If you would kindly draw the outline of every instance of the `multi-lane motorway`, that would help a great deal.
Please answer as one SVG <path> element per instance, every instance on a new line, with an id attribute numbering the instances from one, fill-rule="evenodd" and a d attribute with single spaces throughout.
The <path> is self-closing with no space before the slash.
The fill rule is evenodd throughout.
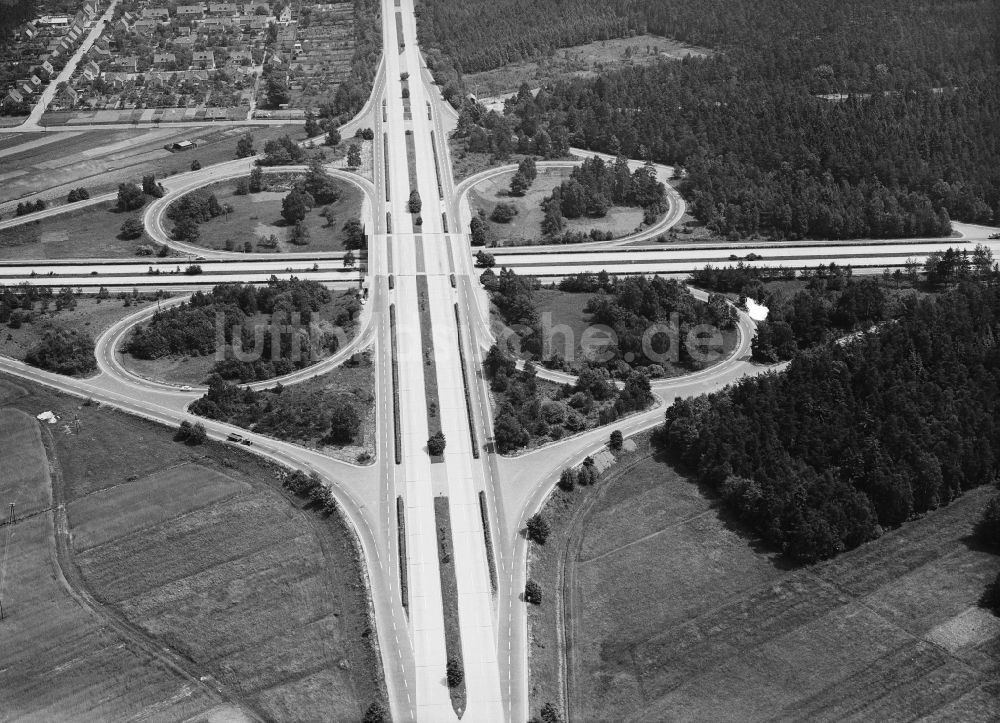
<path id="1" fill-rule="evenodd" d="M 365 193 L 364 219 L 371 240 L 364 267 L 346 269 L 340 254 L 294 254 L 254 257 L 206 250 L 173 242 L 162 227 L 163 210 L 178 195 L 205 184 L 247 173 L 250 161 L 229 162 L 170 179 L 167 197 L 146 209 L 145 224 L 154 238 L 188 255 L 185 259 L 32 261 L 0 263 L 0 283 L 82 287 L 191 289 L 224 281 L 263 282 L 271 275 L 304 277 L 341 285 L 368 284 L 369 300 L 354 339 L 334 357 L 281 380 L 286 385 L 329 370 L 360 349 L 374 350 L 378 457 L 372 466 L 351 465 L 297 446 L 246 432 L 257 452 L 294 467 L 322 474 L 358 535 L 364 555 L 391 711 L 394 721 L 457 721 L 445 676 L 447 649 L 444 612 L 448 599 L 440 578 L 435 500 L 447 497 L 457 581 L 457 618 L 467 698 L 463 721 L 526 721 L 529 717 L 527 616 L 523 600 L 528 543 L 521 532 L 528 517 L 542 506 L 562 469 L 605 445 L 608 429 L 595 429 L 521 457 L 503 458 L 492 452 L 492 412 L 481 360 L 492 342 L 488 307 L 465 231 L 471 216 L 466 193 L 480 176 L 455 185 L 446 139 L 456 117 L 432 83 L 417 46 L 413 0 L 383 0 L 383 59 L 369 104 L 343 131 L 370 126 L 374 132 L 374 181 L 342 173 Z M 995 229 L 961 226 L 962 238 L 940 241 L 766 244 L 729 246 L 658 244 L 651 241 L 683 216 L 683 201 L 673 194 L 667 219 L 640 234 L 613 242 L 567 247 L 496 250 L 497 265 L 552 278 L 578 272 L 685 274 L 708 263 L 723 265 L 753 252 L 758 264 L 803 267 L 832 262 L 879 271 L 957 244 L 988 243 L 1000 255 L 1000 242 L 986 240 Z M 187 418 L 186 406 L 202 392 L 143 379 L 125 370 L 115 356 L 127 331 L 152 313 L 148 308 L 115 325 L 97 340 L 98 376 L 85 380 L 68 379 L 0 358 L 0 369 L 170 425 Z M 714 390 L 764 369 L 747 361 L 755 324 L 741 314 L 739 347 L 730 358 L 700 373 L 653 384 L 659 406 L 615 423 L 625 435 L 654 426 L 672 399 Z M 442 459 L 433 461 L 426 450 L 434 418 L 448 439 Z M 479 495 L 483 495 L 497 576 L 496 590 L 492 586 Z M 225 424 L 204 421 L 212 438 L 220 439 L 233 430 Z M 418 190 L 423 205 L 419 214 L 408 213 L 410 191 Z M 398 501 L 405 517 L 405 557 L 400 547 Z M 184 273 L 191 263 L 201 266 L 200 275 Z"/>

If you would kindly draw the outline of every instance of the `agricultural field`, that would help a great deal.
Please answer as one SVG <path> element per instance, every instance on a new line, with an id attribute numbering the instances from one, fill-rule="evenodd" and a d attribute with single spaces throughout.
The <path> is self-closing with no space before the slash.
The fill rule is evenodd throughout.
<path id="1" fill-rule="evenodd" d="M 542 200 L 564 181 L 569 180 L 572 168 L 555 169 L 539 169 L 538 176 L 526 194 L 521 197 L 510 196 L 508 190 L 515 171 L 510 171 L 480 182 L 469 191 L 469 201 L 473 213 L 481 211 L 489 217 L 496 205 L 501 202 L 513 205 L 519 213 L 508 223 L 487 222 L 497 238 L 499 246 L 522 246 L 543 243 L 541 225 L 544 216 L 541 206 Z M 603 232 L 611 232 L 615 238 L 630 234 L 643 223 L 643 210 L 638 207 L 611 207 L 604 218 L 588 218 L 566 219 L 566 231 L 587 233 L 593 229 Z"/>
<path id="2" fill-rule="evenodd" d="M 137 182 L 146 174 L 153 174 L 159 179 L 189 170 L 194 159 L 204 166 L 235 159 L 237 139 L 249 129 L 258 151 L 262 151 L 265 141 L 287 135 L 298 141 L 305 137 L 303 125 L 290 125 L 247 128 L 154 128 L 121 130 L 73 131 L 45 134 L 19 144 L 0 133 L 0 144 L 11 143 L 0 147 L 0 213 L 6 218 L 11 216 L 17 200 L 34 194 L 57 203 L 64 203 L 69 189 L 84 187 L 94 196 L 117 189 L 120 183 L 128 181 Z M 183 140 L 195 141 L 197 147 L 187 151 L 172 153 L 163 146 Z"/>
<path id="3" fill-rule="evenodd" d="M 648 65 L 663 60 L 680 60 L 687 56 L 705 57 L 713 53 L 708 49 L 692 46 L 667 38 L 651 35 L 641 35 L 633 37 L 598 41 L 557 50 L 549 56 L 534 61 L 511 63 L 497 69 L 465 75 L 463 79 L 467 88 L 490 108 L 502 109 L 504 96 L 516 92 L 524 82 L 534 89 L 562 79 L 576 77 L 590 78 L 607 71 L 626 66 Z"/>
<path id="4" fill-rule="evenodd" d="M 144 235 L 138 239 L 124 240 L 118 237 L 123 223 L 130 218 L 141 218 L 142 211 L 123 213 L 117 211 L 114 200 L 91 205 L 72 211 L 0 230 L 0 260 L 58 259 L 75 258 L 116 258 L 135 257 L 142 246 L 150 250 L 159 248 Z"/>
<path id="5" fill-rule="evenodd" d="M 91 614 L 85 601 L 65 587 L 61 559 L 56 553 L 54 517 L 51 511 L 21 519 L 13 528 L 0 527 L 0 537 L 10 538 L 3 575 L 4 633 L 4 664 L 0 672 L 0 706 L 6 719 L 69 720 L 103 720 L 133 718 L 189 719 L 214 713 L 245 721 L 238 710 L 220 708 L 216 697 L 172 668 L 165 661 L 132 644 L 104 620 Z M 48 462 L 37 422 L 23 411 L 8 408 L 0 411 L 0 456 L 5 462 L 17 460 L 17 476 L 4 475 L 0 488 L 0 503 L 16 502 L 19 516 L 48 506 L 52 495 Z M 0 403 L 9 404 L 28 390 L 0 380 Z"/>
<path id="6" fill-rule="evenodd" d="M 100 300 L 95 296 L 77 296 L 75 309 L 66 308 L 57 311 L 53 303 L 47 311 L 41 311 L 36 301 L 31 321 L 22 323 L 18 328 L 11 328 L 9 324 L 0 330 L 0 354 L 23 361 L 30 348 L 40 341 L 46 329 L 53 325 L 71 328 L 84 332 L 95 340 L 116 322 L 138 310 L 144 304 L 155 303 L 145 297 L 129 297 L 129 307 L 124 306 L 121 300 L 114 298 Z"/>
<path id="7" fill-rule="evenodd" d="M 638 453 L 622 460 L 598 486 L 555 494 L 545 510 L 556 533 L 531 555 L 530 574 L 548 594 L 544 605 L 530 609 L 532 695 L 536 705 L 559 699 L 556 607 L 563 605 L 569 654 L 567 664 L 570 713 L 583 719 L 656 720 L 679 718 L 690 720 L 876 720 L 925 716 L 941 719 L 995 720 L 1000 692 L 995 676 L 1000 657 L 1000 620 L 978 607 L 977 600 L 996 571 L 996 557 L 968 543 L 970 534 L 992 489 L 977 488 L 950 505 L 833 560 L 809 567 L 793 565 L 773 551 L 760 546 L 703 491 L 650 451 L 647 441 L 640 441 Z"/>
<path id="8" fill-rule="evenodd" d="M 270 190 L 243 195 L 235 194 L 236 180 L 207 186 L 203 191 L 215 194 L 220 204 L 232 206 L 232 211 L 199 225 L 200 237 L 197 245 L 218 250 L 242 250 L 245 241 L 251 240 L 258 252 L 320 252 L 344 250 L 345 233 L 343 227 L 347 221 L 360 218 L 364 195 L 356 186 L 334 180 L 341 194 L 337 201 L 327 206 L 313 208 L 307 214 L 303 222 L 309 233 L 309 244 L 297 245 L 290 242 L 293 225 L 288 224 L 281 216 L 282 200 L 291 188 L 291 182 L 285 183 L 266 177 Z M 260 242 L 274 235 L 279 240 L 276 248 L 265 248 Z M 323 215 L 327 209 L 334 220 L 333 224 Z"/>
<path id="9" fill-rule="evenodd" d="M 194 448 L 175 442 L 170 429 L 74 399 L 25 381 L 0 380 L 0 403 L 33 413 L 50 408 L 62 419 L 79 414 L 78 427 L 46 426 L 65 495 L 73 558 L 94 605 L 208 677 L 216 679 L 237 701 L 261 717 L 278 720 L 309 720 L 317 709 L 334 720 L 358 720 L 373 700 L 385 700 L 378 659 L 368 625 L 368 606 L 353 537 L 338 515 L 323 516 L 280 489 L 281 469 L 229 444 L 210 443 Z M 119 719 L 157 715 L 169 719 L 197 719 L 221 701 L 205 698 L 197 682 L 164 680 L 164 671 L 99 628 L 85 636 L 84 624 L 94 620 L 66 598 L 75 619 L 53 617 L 54 592 L 62 592 L 49 573 L 47 548 L 42 547 L 34 561 L 13 558 L 6 583 L 32 596 L 30 610 L 37 610 L 17 647 L 20 664 L 0 670 L 0 701 L 11 700 L 35 717 Z M 49 701 L 48 707 L 36 713 L 27 706 Z M 51 540 L 51 524 L 38 537 Z M 31 524 L 45 523 L 46 516 L 36 516 Z"/>

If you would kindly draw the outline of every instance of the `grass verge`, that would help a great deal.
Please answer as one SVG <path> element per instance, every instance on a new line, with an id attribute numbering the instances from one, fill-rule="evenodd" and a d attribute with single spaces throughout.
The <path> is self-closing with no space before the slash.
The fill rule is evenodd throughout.
<path id="1" fill-rule="evenodd" d="M 447 660 L 457 665 L 461 673 L 461 681 L 456 685 L 449 685 L 449 691 L 453 707 L 460 718 L 465 711 L 467 699 L 460 627 L 459 623 L 457 579 L 453 553 L 453 545 L 450 520 L 450 511 L 448 498 L 443 496 L 434 498 L 435 522 L 438 545 L 439 564 Z"/>
<path id="2" fill-rule="evenodd" d="M 96 204 L 53 216 L 4 229 L 0 233 L 0 260 L 58 259 L 73 258 L 120 258 L 135 257 L 138 250 L 144 246 L 154 250 L 160 245 L 151 243 L 145 236 L 134 240 L 123 240 L 118 237 L 123 223 L 130 218 L 141 218 L 141 211 L 132 213 L 121 213 L 116 210 L 114 201 Z"/>

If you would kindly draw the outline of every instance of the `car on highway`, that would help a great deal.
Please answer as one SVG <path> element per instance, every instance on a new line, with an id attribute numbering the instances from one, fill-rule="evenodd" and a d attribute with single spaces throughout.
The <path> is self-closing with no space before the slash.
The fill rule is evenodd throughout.
<path id="1" fill-rule="evenodd" d="M 994 233 L 989 235 L 988 238 L 992 240 L 999 239 L 1000 239 L 1000 232 L 996 232 Z"/>
<path id="2" fill-rule="evenodd" d="M 180 391 L 188 392 L 192 391 L 192 387 L 189 385 L 183 385 L 181 386 L 180 387 Z"/>

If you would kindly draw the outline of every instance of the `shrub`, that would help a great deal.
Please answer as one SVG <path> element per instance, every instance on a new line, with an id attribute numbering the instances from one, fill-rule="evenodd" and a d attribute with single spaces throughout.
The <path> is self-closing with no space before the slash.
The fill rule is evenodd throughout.
<path id="1" fill-rule="evenodd" d="M 542 605 L 542 593 L 541 588 L 538 583 L 529 579 L 525 584 L 524 598 L 527 603 L 538 605 Z"/>
<path id="2" fill-rule="evenodd" d="M 985 508 L 981 519 L 977 526 L 975 533 L 977 539 L 982 543 L 990 547 L 1000 551 L 1000 494 L 992 498 L 987 504 Z"/>
<path id="3" fill-rule="evenodd" d="M 623 445 L 623 437 L 622 433 L 618 430 L 613 430 L 610 435 L 609 445 L 611 449 L 617 451 L 621 449 Z"/>
<path id="4" fill-rule="evenodd" d="M 94 356 L 94 343 L 91 337 L 74 329 L 52 327 L 45 332 L 41 340 L 29 350 L 25 358 L 27 364 L 56 373 L 68 375 L 82 375 L 93 371 L 96 367 L 96 360 Z M 9 324 L 12 328 L 18 328 L 14 324 L 15 318 L 12 314 Z"/>
<path id="5" fill-rule="evenodd" d="M 527 535 L 528 539 L 539 544 L 545 544 L 550 533 L 550 529 L 548 523 L 540 513 L 537 513 L 527 520 Z"/>
<path id="6" fill-rule="evenodd" d="M 460 662 L 454 657 L 450 657 L 447 662 L 446 669 L 446 674 L 448 685 L 453 688 L 458 687 L 464 681 L 464 673 Z"/>
<path id="7" fill-rule="evenodd" d="M 498 203 L 494 208 L 490 217 L 494 222 L 507 224 L 518 214 L 516 207 L 511 204 L 505 203 Z"/>
<path id="8" fill-rule="evenodd" d="M 119 237 L 125 240 L 132 240 L 140 238 L 144 231 L 144 225 L 142 219 L 137 217 L 133 217 L 126 220 L 122 225 L 120 229 Z"/>

